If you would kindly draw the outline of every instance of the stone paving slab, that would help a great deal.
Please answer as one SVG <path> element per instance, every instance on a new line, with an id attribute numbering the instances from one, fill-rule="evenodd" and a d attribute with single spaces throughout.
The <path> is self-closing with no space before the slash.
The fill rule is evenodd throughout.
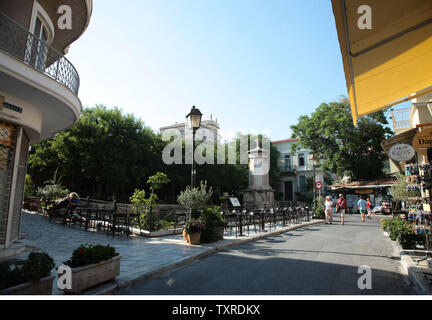
<path id="1" fill-rule="evenodd" d="M 301 224 L 284 227 L 280 225 L 270 228 L 266 225 L 266 232 L 256 232 L 252 229 L 243 236 L 236 236 L 234 232 L 226 232 L 223 240 L 214 243 L 198 245 L 190 245 L 185 242 L 182 235 L 175 234 L 157 238 L 149 238 L 138 236 L 127 237 L 122 235 L 113 237 L 112 235 L 101 232 L 89 232 L 74 226 L 63 225 L 55 222 L 50 223 L 48 219 L 36 213 L 24 212 L 22 213 L 21 226 L 22 239 L 14 244 L 15 248 L 26 246 L 47 252 L 54 260 L 56 267 L 61 265 L 71 257 L 73 251 L 81 244 L 108 245 L 114 246 L 122 257 L 120 270 L 120 274 L 114 282 L 106 284 L 84 294 L 108 294 L 118 288 L 125 288 L 179 266 L 190 262 L 227 247 L 276 235 L 304 226 L 323 222 L 323 220 L 316 220 Z M 63 291 L 57 289 L 57 281 L 53 281 L 53 295 L 62 295 Z"/>

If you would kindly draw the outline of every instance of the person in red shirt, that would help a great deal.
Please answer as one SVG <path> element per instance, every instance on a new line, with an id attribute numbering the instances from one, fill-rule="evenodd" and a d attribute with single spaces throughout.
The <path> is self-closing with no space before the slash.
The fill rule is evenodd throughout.
<path id="1" fill-rule="evenodd" d="M 366 218 L 371 219 L 372 219 L 372 204 L 370 199 L 368 196 L 367 200 L 367 204 L 366 202 L 367 207 L 368 217 Z"/>
<path id="2" fill-rule="evenodd" d="M 341 225 L 344 225 L 344 219 L 347 207 L 347 203 L 346 198 L 345 200 L 342 193 L 341 195 L 340 193 L 339 198 L 337 201 L 337 212 L 339 212 L 340 217 L 341 221 Z"/>

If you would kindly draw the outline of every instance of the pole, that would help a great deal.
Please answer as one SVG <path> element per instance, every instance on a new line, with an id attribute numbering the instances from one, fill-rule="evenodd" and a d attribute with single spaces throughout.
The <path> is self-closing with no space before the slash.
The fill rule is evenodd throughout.
<path id="1" fill-rule="evenodd" d="M 195 188 L 195 163 L 194 159 L 195 145 L 195 136 L 196 130 L 195 128 L 191 129 L 193 130 L 192 149 L 192 162 L 191 179 L 191 188 Z"/>
<path id="2" fill-rule="evenodd" d="M 314 162 L 312 163 L 313 167 L 313 194 L 314 192 L 313 199 L 313 207 L 315 210 L 316 204 L 316 183 L 315 168 L 315 164 Z"/>

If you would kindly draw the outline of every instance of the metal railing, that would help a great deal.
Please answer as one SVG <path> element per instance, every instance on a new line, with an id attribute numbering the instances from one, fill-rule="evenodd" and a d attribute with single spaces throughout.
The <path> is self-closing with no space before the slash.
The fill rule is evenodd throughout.
<path id="1" fill-rule="evenodd" d="M 0 11 L 0 49 L 20 60 L 27 65 L 40 72 L 48 76 L 66 87 L 77 95 L 79 89 L 80 81 L 78 73 L 74 66 L 58 51 L 31 33 L 26 30 L 16 22 Z"/>
<path id="2" fill-rule="evenodd" d="M 388 115 L 392 121 L 393 126 L 393 130 L 411 128 L 410 115 L 411 108 L 402 108 L 404 109 L 393 110 L 395 109 L 390 109 L 387 113 Z"/>

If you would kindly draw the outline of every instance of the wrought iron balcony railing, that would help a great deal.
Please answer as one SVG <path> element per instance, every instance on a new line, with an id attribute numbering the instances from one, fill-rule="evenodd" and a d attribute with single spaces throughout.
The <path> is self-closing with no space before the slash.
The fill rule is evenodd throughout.
<path id="1" fill-rule="evenodd" d="M 26 30 L 20 25 L 0 11 L 0 49 L 20 60 L 29 66 L 45 74 L 69 89 L 77 96 L 79 88 L 80 82 L 78 73 L 74 66 L 58 51 L 31 33 Z"/>

